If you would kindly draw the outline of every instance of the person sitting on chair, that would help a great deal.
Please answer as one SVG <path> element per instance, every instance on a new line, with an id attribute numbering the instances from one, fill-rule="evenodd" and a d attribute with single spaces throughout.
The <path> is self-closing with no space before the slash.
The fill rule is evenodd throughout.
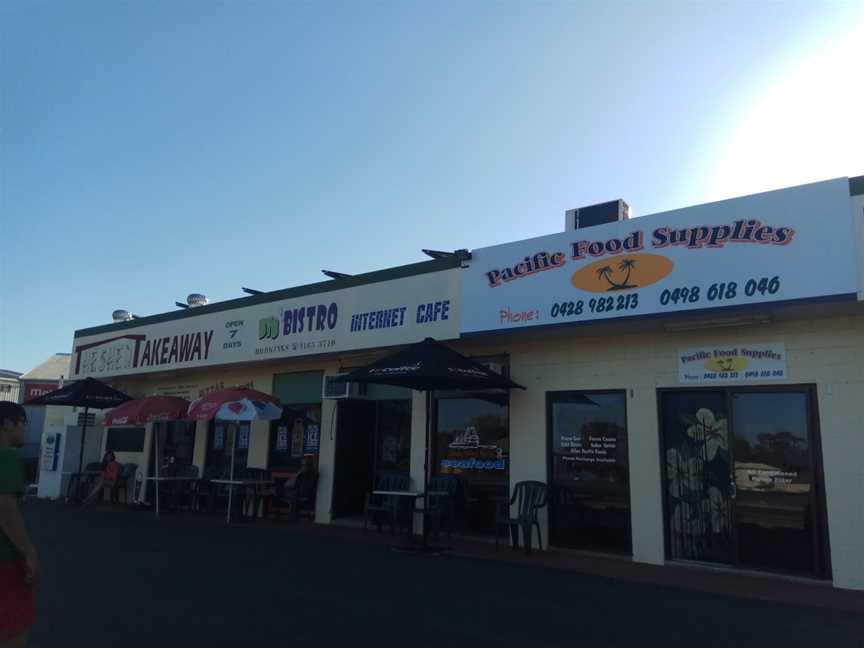
<path id="1" fill-rule="evenodd" d="M 306 504 L 310 502 L 314 499 L 317 482 L 317 470 L 315 466 L 313 455 L 304 455 L 302 466 L 293 483 L 285 485 L 283 501 L 289 504 L 291 509 L 291 515 L 296 518 L 298 515 L 298 509 L 301 504 Z"/>
<path id="2" fill-rule="evenodd" d="M 113 452 L 109 450 L 105 454 L 101 462 L 102 468 L 102 472 L 90 493 L 84 501 L 82 505 L 88 505 L 101 496 L 103 489 L 107 488 L 112 489 L 116 486 L 119 475 L 120 467 Z"/>

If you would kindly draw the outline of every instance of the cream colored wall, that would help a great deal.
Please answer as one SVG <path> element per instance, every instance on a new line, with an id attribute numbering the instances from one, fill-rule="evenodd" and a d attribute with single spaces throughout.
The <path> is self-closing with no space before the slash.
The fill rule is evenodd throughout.
<path id="1" fill-rule="evenodd" d="M 500 347 L 460 345 L 460 350 L 467 353 L 509 352 L 512 378 L 527 387 L 527 391 L 514 390 L 511 394 L 510 428 L 511 460 L 510 484 L 526 479 L 547 480 L 545 395 L 552 390 L 626 389 L 634 561 L 660 564 L 664 563 L 664 534 L 657 403 L 657 388 L 679 388 L 676 357 L 677 349 L 705 344 L 783 342 L 788 354 L 788 379 L 780 384 L 816 384 L 817 390 L 834 585 L 840 587 L 864 589 L 864 444 L 860 402 L 864 393 L 864 317 L 838 317 L 677 333 L 658 333 L 609 337 L 581 337 L 577 328 L 568 340 L 545 341 L 527 333 L 526 340 Z"/>
<path id="2" fill-rule="evenodd" d="M 419 491 L 423 491 L 426 437 L 426 396 L 425 392 L 412 391 L 411 418 L 410 470 L 409 475 L 411 480 L 410 489 Z M 413 521 L 413 528 L 415 533 L 420 534 L 423 530 L 423 516 L 415 515 Z"/>
<path id="3" fill-rule="evenodd" d="M 337 400 L 323 400 L 322 405 L 318 473 L 319 477 L 316 501 L 315 521 L 319 523 L 330 523 L 332 519 L 332 502 L 337 426 Z M 325 369 L 325 375 L 338 375 L 338 369 L 335 365 Z"/>

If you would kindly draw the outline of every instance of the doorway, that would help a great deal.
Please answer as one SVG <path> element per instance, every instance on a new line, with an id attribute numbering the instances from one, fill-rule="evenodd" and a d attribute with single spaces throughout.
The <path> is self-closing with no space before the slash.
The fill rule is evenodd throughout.
<path id="1" fill-rule="evenodd" d="M 372 490 L 374 471 L 374 448 L 376 413 L 375 403 L 370 401 L 356 400 L 343 400 L 338 402 L 337 413 L 337 433 L 334 463 L 334 478 L 332 508 L 332 517 L 344 517 L 362 515 L 364 511 L 365 495 Z"/>
<path id="2" fill-rule="evenodd" d="M 664 488 L 668 555 L 671 559 L 697 561 L 822 577 L 828 573 L 827 528 L 825 523 L 815 393 L 813 387 L 792 387 L 663 391 L 660 395 L 661 438 L 664 454 Z"/>
<path id="3" fill-rule="evenodd" d="M 337 409 L 337 432 L 334 463 L 334 478 L 332 508 L 333 517 L 347 517 L 363 515 L 366 495 L 373 490 L 382 473 L 395 472 L 408 475 L 410 471 L 411 401 L 406 399 L 350 399 L 339 401 Z"/>
<path id="4" fill-rule="evenodd" d="M 629 464 L 628 460 L 626 396 L 623 391 L 547 392 L 547 423 L 549 439 L 549 473 L 550 477 L 549 522 L 550 545 L 621 554 L 632 554 L 629 490 Z"/>

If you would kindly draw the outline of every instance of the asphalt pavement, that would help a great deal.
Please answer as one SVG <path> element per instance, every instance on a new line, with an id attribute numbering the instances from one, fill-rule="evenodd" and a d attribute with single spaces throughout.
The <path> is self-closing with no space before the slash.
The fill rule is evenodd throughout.
<path id="1" fill-rule="evenodd" d="M 255 524 L 227 527 L 221 518 L 184 514 L 164 515 L 158 519 L 150 512 L 97 507 L 87 510 L 33 500 L 24 503 L 25 517 L 41 553 L 45 572 L 38 596 L 39 620 L 32 634 L 32 648 L 74 647 L 151 648 L 158 646 L 267 646 L 498 647 L 610 647 L 649 646 L 700 648 L 735 646 L 837 648 L 864 648 L 864 615 L 845 611 L 776 604 L 640 583 L 628 583 L 552 569 L 451 556 L 421 556 L 394 552 L 386 546 L 299 532 L 290 525 Z"/>

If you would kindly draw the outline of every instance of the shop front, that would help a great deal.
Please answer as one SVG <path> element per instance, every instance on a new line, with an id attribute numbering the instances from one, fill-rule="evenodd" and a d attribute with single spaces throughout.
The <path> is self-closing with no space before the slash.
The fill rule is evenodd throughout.
<path id="1" fill-rule="evenodd" d="M 553 547 L 631 556 L 637 561 L 658 564 L 674 562 L 763 571 L 833 580 L 836 586 L 864 588 L 860 503 L 850 494 L 861 478 L 856 458 L 863 449 L 856 431 L 862 378 L 857 359 L 864 355 L 864 312 L 858 298 L 864 200 L 841 179 L 471 251 L 473 256 L 461 279 L 461 352 L 508 354 L 513 377 L 529 389 L 510 398 L 510 487 L 526 478 L 545 482 L 549 490 L 543 530 Z M 825 250 L 830 250 L 831 272 L 811 271 L 825 263 Z"/>
<path id="2" fill-rule="evenodd" d="M 411 485 L 423 484 L 423 469 L 417 455 L 425 446 L 425 421 L 414 405 L 415 394 L 408 390 L 371 386 L 361 393 L 353 385 L 345 395 L 327 392 L 327 379 L 399 346 L 429 337 L 446 340 L 458 337 L 458 259 L 443 259 L 202 307 L 76 332 L 72 364 L 72 379 L 90 376 L 110 381 L 134 396 L 157 394 L 195 399 L 213 390 L 241 384 L 277 396 L 285 407 L 279 421 L 240 424 L 236 435 L 221 421 L 146 425 L 144 446 L 135 458 L 145 476 L 153 473 L 156 461 L 194 465 L 201 475 L 224 472 L 233 455 L 235 473 L 246 468 L 266 471 L 274 481 L 290 480 L 310 457 L 319 475 L 314 518 L 320 522 L 363 515 L 365 498 L 383 474 L 396 472 L 408 475 Z M 154 435 L 159 435 L 160 458 L 152 457 Z"/>
<path id="3" fill-rule="evenodd" d="M 385 473 L 407 474 L 414 490 L 424 482 L 426 420 L 423 394 L 391 388 L 348 386 L 342 395 L 327 392 L 327 378 L 363 365 L 402 345 L 433 336 L 527 387 L 513 392 L 433 392 L 429 474 L 458 476 L 457 530 L 474 535 L 493 532 L 495 513 L 521 480 L 545 482 L 548 504 L 540 513 L 544 542 L 560 550 L 599 552 L 650 564 L 681 563 L 773 572 L 830 580 L 837 586 L 864 589 L 864 520 L 860 507 L 862 438 L 859 432 L 864 330 L 861 276 L 864 222 L 864 182 L 839 179 L 474 250 L 470 259 L 435 261 L 76 332 L 72 376 L 109 379 L 136 396 L 160 392 L 194 399 L 214 387 L 244 384 L 278 396 L 285 406 L 281 420 L 247 426 L 236 437 L 237 464 L 290 475 L 311 455 L 320 474 L 314 519 L 322 523 L 362 516 L 365 496 Z M 165 429 L 164 452 L 178 462 L 192 461 L 201 471 L 225 461 L 235 440 L 220 423 L 200 424 L 191 429 Z M 154 426 L 146 427 L 144 447 L 149 449 Z"/>

